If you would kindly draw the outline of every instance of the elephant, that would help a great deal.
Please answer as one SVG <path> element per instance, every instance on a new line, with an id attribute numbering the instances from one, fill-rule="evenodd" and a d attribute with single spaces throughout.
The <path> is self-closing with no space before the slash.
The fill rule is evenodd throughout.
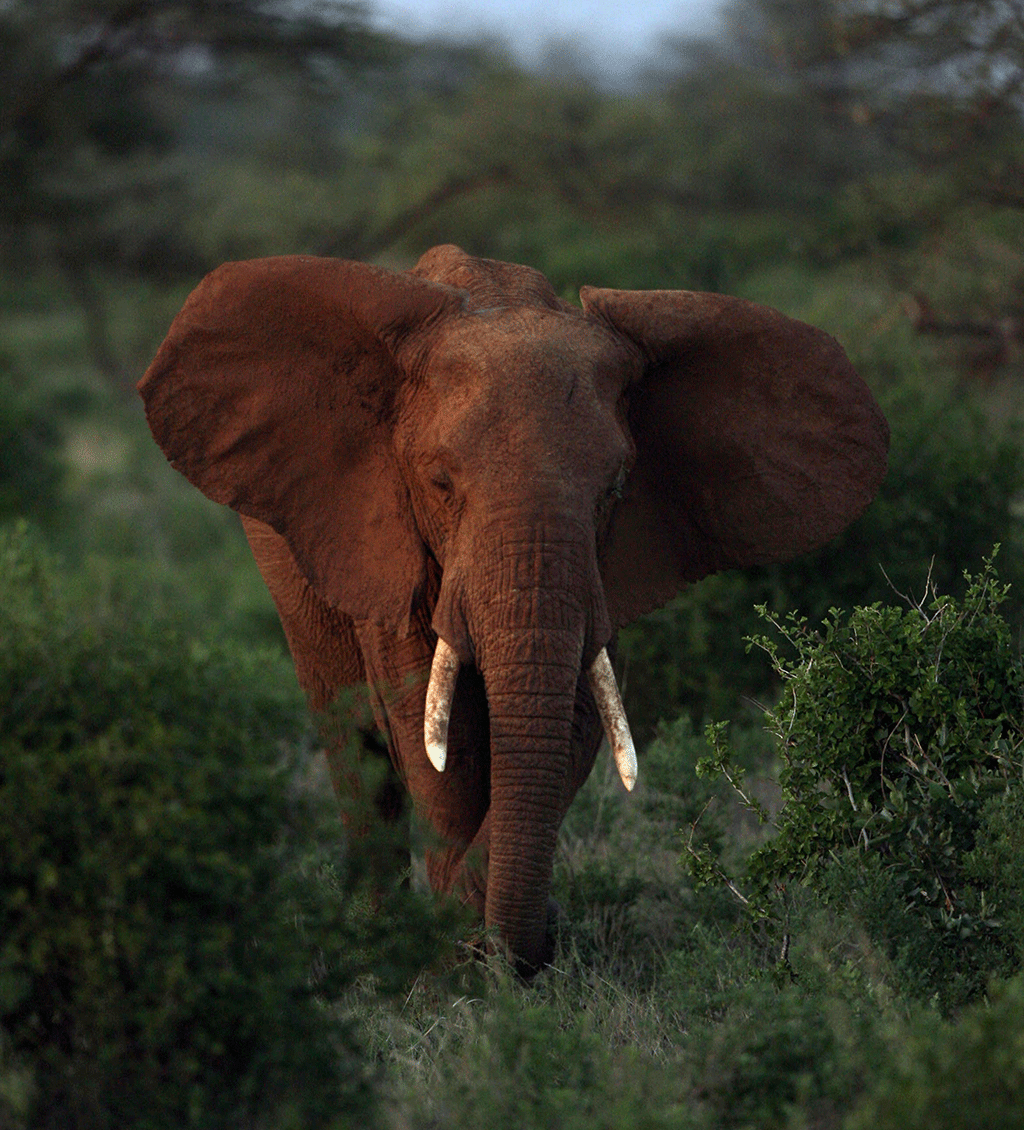
<path id="1" fill-rule="evenodd" d="M 282 623 L 300 684 L 313 711 L 323 712 L 344 687 L 366 684 L 388 751 L 393 782 L 433 833 L 425 865 L 433 891 L 454 894 L 481 916 L 490 936 L 528 976 L 552 959 L 549 898 L 557 836 L 566 810 L 590 772 L 605 733 L 627 790 L 636 778 L 637 760 L 608 656 L 615 632 L 712 572 L 782 561 L 825 544 L 872 500 L 886 472 L 889 427 L 875 400 L 833 337 L 761 304 L 717 294 L 672 290 L 637 291 L 582 287 L 579 306 L 561 297 L 537 269 L 478 257 L 448 244 L 431 249 L 405 272 L 341 259 L 294 255 L 227 263 L 207 275 L 189 297 L 139 385 L 152 434 L 174 467 L 210 498 L 237 511 Z"/>

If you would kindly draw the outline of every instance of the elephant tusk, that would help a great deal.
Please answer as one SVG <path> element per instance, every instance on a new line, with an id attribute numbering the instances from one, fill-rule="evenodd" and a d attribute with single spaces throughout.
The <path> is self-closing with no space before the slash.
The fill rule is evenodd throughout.
<path id="1" fill-rule="evenodd" d="M 626 789 L 631 792 L 636 782 L 638 769 L 635 749 L 606 647 L 602 648 L 588 672 L 589 681 L 614 758 L 618 771 Z"/>
<path id="2" fill-rule="evenodd" d="M 460 663 L 456 652 L 439 636 L 433 660 L 426 694 L 424 724 L 424 738 L 427 757 L 438 772 L 442 772 L 446 765 L 448 726 Z"/>

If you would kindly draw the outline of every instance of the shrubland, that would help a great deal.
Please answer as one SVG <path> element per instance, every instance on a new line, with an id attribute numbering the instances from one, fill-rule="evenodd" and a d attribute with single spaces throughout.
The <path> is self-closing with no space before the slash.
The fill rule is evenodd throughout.
<path id="1" fill-rule="evenodd" d="M 76 4 L 7 4 L 0 17 L 18 79 L 0 97 L 4 232 L 0 260 L 0 1126 L 478 1126 L 719 1127 L 1016 1126 L 1021 1105 L 1022 883 L 1022 448 L 1018 429 L 1022 210 L 1011 194 L 1023 137 L 1003 90 L 965 87 L 961 98 L 885 83 L 882 64 L 952 66 L 959 59 L 953 22 L 929 44 L 910 21 L 846 28 L 837 58 L 833 6 L 743 0 L 717 45 L 679 45 L 630 90 L 607 91 L 580 72 L 529 73 L 484 47 L 398 44 L 333 31 L 284 41 L 266 5 L 257 31 L 234 22 L 246 4 L 211 8 L 190 42 L 211 68 L 176 67 L 149 23 L 156 7 Z M 563 826 L 554 884 L 564 915 L 555 965 L 524 986 L 451 913 L 379 873 L 393 843 L 350 838 L 322 784 L 317 752 L 272 607 L 235 520 L 175 477 L 151 441 L 130 390 L 190 287 L 221 259 L 296 250 L 364 257 L 402 268 L 436 241 L 537 266 L 571 300 L 579 284 L 716 289 L 767 302 L 836 334 L 882 404 L 893 430 L 889 474 L 875 503 L 834 544 L 791 564 L 709 578 L 619 636 L 619 676 L 640 749 L 640 785 L 628 798 L 601 761 Z M 95 52 L 69 74 L 53 30 L 71 13 L 95 33 Z M 1014 74 L 1012 35 L 991 82 Z M 973 5 L 931 5 L 950 18 Z"/>
<path id="2" fill-rule="evenodd" d="M 280 653 L 186 631 L 172 615 L 153 613 L 137 577 L 69 576 L 23 525 L 0 535 L 0 698 L 5 704 L 0 724 L 0 1107 L 4 1126 L 62 1127 L 370 1124 L 375 1106 L 369 1070 L 340 997 L 362 975 L 393 992 L 442 945 L 443 929 L 423 898 L 399 889 L 376 896 L 371 865 L 382 843 L 345 845 L 336 809 L 310 776 L 307 726 L 294 677 Z"/>

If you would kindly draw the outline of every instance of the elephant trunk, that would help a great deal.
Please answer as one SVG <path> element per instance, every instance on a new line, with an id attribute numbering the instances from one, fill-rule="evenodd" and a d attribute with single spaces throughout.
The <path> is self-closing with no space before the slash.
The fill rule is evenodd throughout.
<path id="1" fill-rule="evenodd" d="M 475 544 L 477 567 L 461 593 L 466 625 L 486 688 L 490 735 L 490 804 L 485 923 L 496 930 L 522 967 L 537 970 L 550 958 L 547 910 L 558 830 L 572 794 L 573 726 L 582 667 L 605 644 L 609 633 L 591 531 L 563 526 L 554 529 L 533 523 L 516 527 L 497 523 Z"/>
<path id="2" fill-rule="evenodd" d="M 536 971 L 551 957 L 547 928 L 547 910 L 558 831 L 570 794 L 571 744 L 582 633 L 564 633 L 538 627 L 521 634 L 508 654 L 484 667 L 490 717 L 491 763 L 490 841 L 485 916 L 486 926 L 495 928 L 519 962 Z M 576 661 L 556 658 L 567 654 Z"/>
<path id="3" fill-rule="evenodd" d="M 634 745 L 622 704 L 607 648 L 602 648 L 588 670 L 588 680 L 616 766 L 626 790 L 632 791 L 637 775 L 637 763 Z M 460 663 L 455 650 L 439 636 L 431 668 L 425 699 L 424 726 L 424 742 L 428 758 L 439 772 L 443 772 L 447 761 L 447 732 Z"/>

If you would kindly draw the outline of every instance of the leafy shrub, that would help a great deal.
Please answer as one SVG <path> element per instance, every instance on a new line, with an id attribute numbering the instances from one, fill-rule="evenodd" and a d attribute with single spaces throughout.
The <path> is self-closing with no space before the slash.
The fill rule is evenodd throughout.
<path id="1" fill-rule="evenodd" d="M 783 919 L 787 885 L 805 882 L 826 899 L 854 909 L 874 937 L 903 968 L 909 991 L 938 996 L 945 1008 L 955 1007 L 980 991 L 991 972 L 1013 972 L 1024 953 L 1019 926 L 1018 867 L 1000 847 L 1009 813 L 1021 813 L 1024 729 L 1024 675 L 1008 626 L 997 610 L 1007 594 L 989 560 L 960 603 L 947 595 L 904 609 L 877 605 L 857 609 L 847 620 L 834 610 L 820 631 L 810 631 L 804 618 L 775 619 L 762 610 L 794 658 L 786 658 L 775 638 L 758 637 L 785 685 L 782 701 L 765 716 L 783 764 L 779 776 L 784 804 L 775 820 L 776 836 L 752 853 L 746 869 L 754 909 Z M 701 768 L 740 780 L 716 726 L 717 749 Z M 705 877 L 715 870 L 712 851 L 696 852 L 695 871 Z M 1010 924 L 997 915 L 1005 897 L 1018 915 Z M 1012 828 L 1018 841 L 1024 832 L 1017 823 Z"/>
<path id="2" fill-rule="evenodd" d="M 749 935 L 729 928 L 736 916 L 723 911 L 720 915 L 708 915 L 707 920 L 696 922 L 681 944 L 666 956 L 661 974 L 661 981 L 664 991 L 687 1018 L 688 1024 L 695 1029 L 722 1020 L 734 1002 L 743 999 L 745 988 L 763 976 L 762 963 Z"/>
<path id="3" fill-rule="evenodd" d="M 871 1040 L 869 1025 L 830 1015 L 830 1002 L 791 985 L 780 990 L 762 978 L 733 988 L 724 1017 L 697 1034 L 692 1051 L 697 1089 L 703 1108 L 703 1125 L 722 1130 L 757 1126 L 760 1130 L 781 1130 L 794 1124 L 797 1112 L 835 1115 L 858 1089 L 865 1070 L 865 1055 Z"/>
<path id="4" fill-rule="evenodd" d="M 299 782 L 304 713 L 293 677 L 279 656 L 189 638 L 130 604 L 94 607 L 21 528 L 0 536 L 0 831 L 0 1123 L 14 1127 L 332 1126 L 374 1120 L 370 1077 L 349 1023 L 331 1002 L 358 974 L 384 972 L 391 982 L 421 965 L 435 945 L 427 911 L 404 892 L 384 893 L 380 913 L 370 907 L 363 874 L 339 850 L 339 826 Z"/>
<path id="5" fill-rule="evenodd" d="M 1024 975 L 991 985 L 987 999 L 964 1010 L 955 1026 L 926 1011 L 908 1028 L 899 1026 L 892 1035 L 887 1068 L 880 1073 L 866 1098 L 846 1123 L 847 1130 L 990 1130 L 1016 1130 L 1021 1124 L 1021 1113 L 1024 1108 Z"/>

